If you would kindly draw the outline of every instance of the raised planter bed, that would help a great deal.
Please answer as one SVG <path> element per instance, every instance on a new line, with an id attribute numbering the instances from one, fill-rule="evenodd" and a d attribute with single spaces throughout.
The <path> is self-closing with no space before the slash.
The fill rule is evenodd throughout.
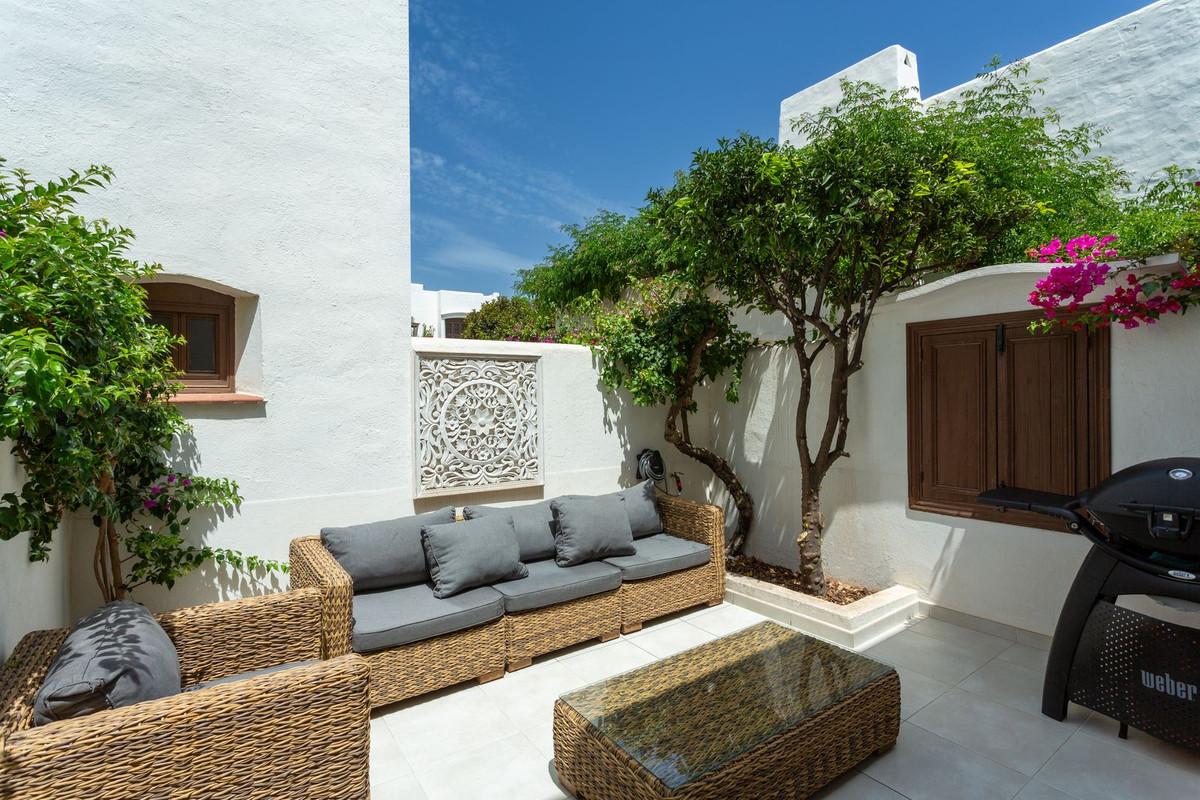
<path id="1" fill-rule="evenodd" d="M 893 634 L 919 613 L 919 600 L 917 590 L 899 585 L 889 587 L 849 604 L 841 605 L 743 575 L 726 574 L 726 600 L 732 604 L 742 606 L 808 634 L 852 650 L 860 651 Z"/>

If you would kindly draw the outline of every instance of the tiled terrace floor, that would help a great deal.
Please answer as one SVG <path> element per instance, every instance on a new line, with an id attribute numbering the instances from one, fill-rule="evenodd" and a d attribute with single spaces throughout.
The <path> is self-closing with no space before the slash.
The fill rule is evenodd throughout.
<path id="1" fill-rule="evenodd" d="M 969 800 L 973 798 L 1033 800 L 1151 800 L 1196 796 L 1200 772 L 1200 756 L 1131 731 L 1127 742 L 1116 738 L 1117 724 L 1076 706 L 1063 724 L 1039 715 L 1041 676 L 1047 654 L 1040 649 L 927 618 L 873 648 L 867 653 L 898 668 L 902 684 L 903 720 L 899 741 L 891 752 L 872 759 L 819 795 L 824 800 Z M 383 710 L 372 719 L 371 780 L 374 800 L 544 800 L 567 797 L 553 781 L 551 723 L 553 700 L 561 693 L 678 652 L 764 619 L 753 612 L 728 604 L 672 617 L 608 643 L 586 645 L 539 659 L 531 667 L 482 686 L 470 684 Z"/>

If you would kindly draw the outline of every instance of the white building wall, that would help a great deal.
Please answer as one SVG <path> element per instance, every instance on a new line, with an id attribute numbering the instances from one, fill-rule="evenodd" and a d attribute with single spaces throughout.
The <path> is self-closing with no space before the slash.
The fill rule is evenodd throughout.
<path id="1" fill-rule="evenodd" d="M 438 337 L 445 337 L 445 319 L 450 318 L 460 318 L 479 308 L 485 303 L 499 298 L 499 293 L 488 294 L 451 290 L 427 290 L 423 284 L 415 283 L 411 285 L 411 319 L 418 325 L 414 336 L 421 336 L 426 325 Z"/>
<path id="2" fill-rule="evenodd" d="M 23 635 L 32 630 L 61 627 L 69 623 L 69 560 L 64 551 L 69 546 L 61 529 L 56 535 L 50 559 L 45 562 L 29 562 L 28 557 L 28 536 L 24 535 L 0 544 L 0 665 L 6 659 Z M 11 442 L 0 440 L 0 494 L 19 490 L 22 480 L 20 468 L 15 458 L 10 455 Z"/>
<path id="3" fill-rule="evenodd" d="M 246 499 L 240 513 L 218 523 L 192 525 L 210 543 L 286 560 L 288 541 L 330 517 L 391 517 L 412 510 L 409 411 L 409 136 L 407 4 L 402 0 L 361 0 L 351 6 L 308 0 L 244 3 L 231 0 L 197 0 L 184 4 L 137 0 L 116 5 L 68 0 L 0 0 L 6 43 L 0 50 L 0 93 L 6 158 L 43 179 L 92 163 L 109 163 L 118 175 L 114 188 L 91 196 L 81 210 L 131 227 L 137 234 L 136 257 L 163 262 L 169 271 L 239 289 L 239 388 L 262 394 L 263 404 L 186 406 L 196 434 L 180 451 L 200 474 L 235 478 Z M 155 606 L 176 606 L 270 587 L 222 578 L 208 568 L 170 592 L 144 591 L 137 596 Z M 73 606 L 84 610 L 96 601 L 83 534 L 73 565 Z M 4 543 L 4 560 L 15 556 L 18 544 Z"/>
<path id="4" fill-rule="evenodd" d="M 918 588 L 928 600 L 953 609 L 1043 633 L 1051 632 L 1070 582 L 1088 546 L 1080 536 L 915 512 L 907 509 L 907 446 L 905 326 L 908 322 L 1028 309 L 1027 296 L 1043 265 L 1010 268 L 994 268 L 948 280 L 879 307 L 872 322 L 864 357 L 866 368 L 851 379 L 849 458 L 838 462 L 824 483 L 823 506 L 829 526 L 824 550 L 829 574 L 878 586 L 897 582 Z M 1200 115 L 1200 4 L 1190 0 L 1166 0 L 1030 57 L 1031 77 L 1047 79 L 1044 102 L 1058 109 L 1067 125 L 1092 120 L 1110 128 L 1103 151 L 1140 178 L 1171 162 L 1200 166 L 1200 141 L 1193 132 Z M 754 355 L 748 365 L 741 406 L 727 408 L 710 392 L 717 450 L 730 452 L 760 506 L 749 552 L 781 564 L 796 565 L 795 536 L 800 527 L 799 482 L 794 436 L 797 379 L 794 354 L 783 348 Z M 1112 463 L 1114 470 L 1150 458 L 1200 453 L 1200 430 L 1188 399 L 1200 394 L 1200 372 L 1180 366 L 1193 363 L 1200 319 L 1167 319 L 1151 330 L 1114 331 L 1112 345 Z M 903 63 L 903 48 L 892 47 L 839 74 L 890 86 L 917 86 L 917 75 Z M 784 101 L 781 107 L 781 138 L 787 138 L 791 118 L 837 101 L 836 82 L 825 81 Z M 765 334 L 788 335 L 782 320 L 755 315 L 749 325 Z M 819 397 L 810 424 L 824 425 Z M 946 99 L 970 85 L 966 84 L 937 96 Z"/>

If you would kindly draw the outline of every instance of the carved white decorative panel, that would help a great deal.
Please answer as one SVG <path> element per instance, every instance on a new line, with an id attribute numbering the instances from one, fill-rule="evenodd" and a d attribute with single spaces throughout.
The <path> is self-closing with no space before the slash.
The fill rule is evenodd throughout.
<path id="1" fill-rule="evenodd" d="M 416 359 L 416 380 L 417 496 L 472 492 L 541 484 L 543 480 L 542 426 L 539 360 L 535 358 L 418 353 Z"/>

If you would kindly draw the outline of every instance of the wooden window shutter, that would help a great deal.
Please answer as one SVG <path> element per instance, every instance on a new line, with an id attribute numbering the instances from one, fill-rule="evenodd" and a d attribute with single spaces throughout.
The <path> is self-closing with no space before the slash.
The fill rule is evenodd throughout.
<path id="1" fill-rule="evenodd" d="M 1046 334 L 1030 334 L 1028 324 L 1036 315 L 1019 313 L 909 324 L 908 333 L 909 504 L 913 509 L 1047 527 L 1060 527 L 1043 518 L 979 506 L 973 500 L 980 491 L 1002 485 L 1073 494 L 1093 484 L 1108 474 L 1108 331 L 1094 333 L 1059 330 Z"/>

